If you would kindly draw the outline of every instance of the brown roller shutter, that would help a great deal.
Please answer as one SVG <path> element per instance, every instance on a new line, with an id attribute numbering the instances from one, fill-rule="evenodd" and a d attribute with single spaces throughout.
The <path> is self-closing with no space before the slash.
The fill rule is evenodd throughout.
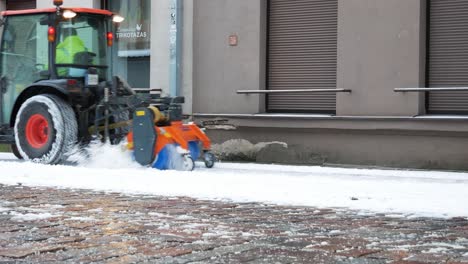
<path id="1" fill-rule="evenodd" d="M 468 1 L 464 0 L 429 0 L 429 36 L 428 59 L 428 87 L 453 87 L 468 86 Z M 428 93 L 428 113 L 453 114 L 468 113 L 468 92 L 432 92 Z"/>
<path id="2" fill-rule="evenodd" d="M 36 0 L 30 1 L 32 0 L 7 0 L 6 2 L 6 6 L 7 10 L 16 10 L 31 9 L 35 9 L 36 7 Z"/>
<path id="3" fill-rule="evenodd" d="M 336 88 L 337 56 L 337 22 L 338 0 L 269 0 L 268 69 L 268 90 L 317 89 Z M 275 112 L 283 111 L 288 112 L 325 112 L 332 113 L 336 112 L 336 93 L 324 92 L 326 93 L 285 93 L 268 95 L 267 104 L 268 111 Z"/>

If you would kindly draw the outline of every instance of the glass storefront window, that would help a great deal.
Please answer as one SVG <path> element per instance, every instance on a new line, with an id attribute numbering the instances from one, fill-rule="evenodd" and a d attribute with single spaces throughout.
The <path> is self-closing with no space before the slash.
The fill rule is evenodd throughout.
<path id="1" fill-rule="evenodd" d="M 149 88 L 150 70 L 150 42 L 151 36 L 150 34 L 151 0 L 105 0 L 105 7 L 111 11 L 119 14 L 125 17 L 125 19 L 116 30 L 115 35 L 115 46 L 113 54 L 114 64 L 113 73 L 125 78 L 132 87 L 137 88 Z"/>

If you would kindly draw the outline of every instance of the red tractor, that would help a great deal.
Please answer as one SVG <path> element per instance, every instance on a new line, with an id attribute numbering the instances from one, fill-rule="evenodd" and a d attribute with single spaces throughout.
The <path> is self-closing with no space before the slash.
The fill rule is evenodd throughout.
<path id="1" fill-rule="evenodd" d="M 108 10 L 81 8 L 61 8 L 62 1 L 55 0 L 56 8 L 2 12 L 1 28 L 2 34 L 0 52 L 0 143 L 11 145 L 13 153 L 19 158 L 47 164 L 56 164 L 66 160 L 71 150 L 76 144 L 89 142 L 94 136 L 116 144 L 126 137 L 131 128 L 131 117 L 137 109 L 155 106 L 166 118 L 145 127 L 170 126 L 173 121 L 179 124 L 182 119 L 181 105 L 184 98 L 165 98 L 148 93 L 135 93 L 123 79 L 112 75 L 112 53 L 114 38 L 114 27 L 124 19 Z M 132 138 L 132 144 L 145 146 L 152 143 L 152 151 L 157 144 L 157 134 L 152 131 L 156 136 L 149 141 L 145 138 Z M 137 148 L 136 159 L 155 159 L 158 153 Z M 214 161 L 214 156 L 208 152 L 209 143 L 204 142 L 203 153 L 197 156 L 207 157 L 209 168 Z M 151 153 L 151 157 L 141 157 L 149 154 L 143 153 Z M 152 118 L 147 122 L 156 122 Z M 145 165 L 153 165 L 145 161 Z"/>

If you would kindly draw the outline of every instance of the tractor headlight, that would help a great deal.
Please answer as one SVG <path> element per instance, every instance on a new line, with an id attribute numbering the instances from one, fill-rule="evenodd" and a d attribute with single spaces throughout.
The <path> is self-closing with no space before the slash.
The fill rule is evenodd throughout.
<path id="1" fill-rule="evenodd" d="M 118 23 L 120 23 L 124 21 L 125 19 L 125 18 L 119 15 L 114 15 L 112 18 L 113 22 Z"/>
<path id="2" fill-rule="evenodd" d="M 74 12 L 70 10 L 65 10 L 63 13 L 63 17 L 66 19 L 70 19 L 74 18 L 77 14 Z"/>

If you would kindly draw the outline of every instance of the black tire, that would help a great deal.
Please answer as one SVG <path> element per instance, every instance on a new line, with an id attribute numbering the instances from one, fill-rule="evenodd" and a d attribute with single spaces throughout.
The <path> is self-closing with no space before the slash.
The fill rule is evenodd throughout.
<path id="1" fill-rule="evenodd" d="M 32 97 L 23 103 L 17 115 L 14 128 L 16 145 L 20 154 L 24 159 L 39 163 L 50 164 L 56 164 L 66 160 L 68 156 L 71 152 L 77 141 L 78 127 L 76 118 L 73 109 L 62 99 L 54 95 L 45 94 L 47 95 L 39 95 Z"/>
<path id="2" fill-rule="evenodd" d="M 21 160 L 23 159 L 23 158 L 19 152 L 18 148 L 17 148 L 16 144 L 11 144 L 10 147 L 11 152 L 13 153 L 15 157 Z"/>
<path id="3" fill-rule="evenodd" d="M 193 171 L 195 167 L 195 163 L 193 159 L 190 155 L 184 155 L 183 158 L 183 165 L 182 170 L 185 171 Z"/>
<path id="4" fill-rule="evenodd" d="M 211 152 L 205 152 L 203 156 L 203 160 L 207 168 L 213 168 L 216 161 L 216 156 Z"/>

